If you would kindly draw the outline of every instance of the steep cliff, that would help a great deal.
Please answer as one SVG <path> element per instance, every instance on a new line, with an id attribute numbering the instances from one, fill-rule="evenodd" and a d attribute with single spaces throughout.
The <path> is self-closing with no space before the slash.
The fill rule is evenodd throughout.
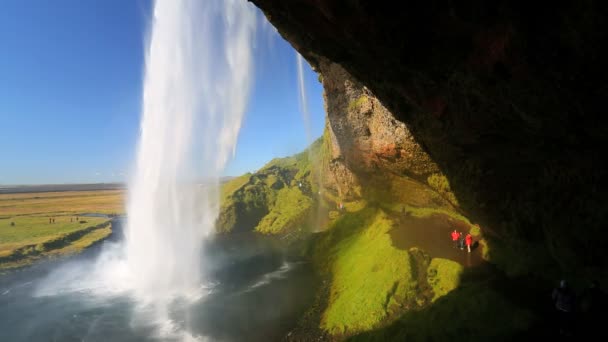
<path id="1" fill-rule="evenodd" d="M 405 124 L 399 121 L 362 85 L 336 63 L 321 63 L 318 70 L 322 76 L 327 117 L 327 133 L 330 143 L 331 166 L 324 173 L 334 183 L 339 184 L 336 188 L 341 196 L 348 198 L 358 195 L 352 192 L 361 182 L 355 179 L 365 179 L 371 176 L 380 177 L 387 173 L 397 176 L 407 176 L 424 182 L 429 175 L 439 172 L 438 167 L 416 141 Z M 325 183 L 327 188 L 332 188 L 332 182 Z"/>
<path id="2" fill-rule="evenodd" d="M 606 198 L 606 169 L 601 165 L 608 136 L 604 100 L 608 93 L 605 43 L 608 39 L 607 3 L 598 1 L 532 3 L 525 1 L 432 1 L 400 3 L 362 1 L 252 0 L 286 39 L 321 73 L 328 94 L 343 82 L 332 83 L 343 69 L 364 86 L 355 91 L 376 96 L 379 102 L 364 100 L 354 102 L 351 109 L 329 114 L 329 127 L 340 148 L 335 157 L 334 166 L 349 177 L 340 164 L 353 172 L 376 170 L 422 176 L 434 170 L 431 162 L 421 169 L 409 167 L 395 138 L 395 146 L 375 143 L 387 132 L 396 132 L 402 129 L 424 148 L 411 150 L 417 158 L 430 159 L 446 177 L 460 207 L 482 226 L 490 239 L 490 258 L 515 275 L 539 268 L 591 277 L 607 270 L 607 252 L 603 245 L 602 228 L 608 217 Z M 366 113 L 375 112 L 380 103 L 396 116 L 377 128 L 358 124 Z M 349 106 L 344 102 L 331 104 L 331 96 L 327 106 Z"/>

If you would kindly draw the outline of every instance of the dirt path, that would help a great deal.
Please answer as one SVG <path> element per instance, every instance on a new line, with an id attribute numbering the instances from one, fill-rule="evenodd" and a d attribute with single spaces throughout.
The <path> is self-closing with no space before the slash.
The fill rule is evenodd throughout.
<path id="1" fill-rule="evenodd" d="M 472 267 L 482 264 L 484 261 L 481 256 L 481 247 L 474 242 L 475 247 L 470 254 L 466 250 L 461 250 L 456 247 L 451 240 L 450 233 L 455 229 L 466 234 L 469 228 L 465 223 L 453 219 L 446 215 L 436 214 L 427 218 L 405 217 L 399 218 L 399 224 L 389 232 L 394 246 L 400 249 L 408 249 L 414 247 L 419 247 L 429 254 L 433 258 L 435 257 L 453 260 L 461 264 L 466 267 Z"/>

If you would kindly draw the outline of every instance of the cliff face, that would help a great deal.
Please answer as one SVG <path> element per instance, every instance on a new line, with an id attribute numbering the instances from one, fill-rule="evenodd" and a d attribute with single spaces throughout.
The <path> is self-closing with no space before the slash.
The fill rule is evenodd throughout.
<path id="1" fill-rule="evenodd" d="M 406 176 L 424 182 L 428 176 L 439 171 L 438 167 L 416 141 L 405 124 L 397 120 L 380 102 L 371 92 L 357 81 L 339 65 L 331 62 L 323 62 L 318 66 L 322 79 L 327 117 L 326 134 L 330 162 L 323 172 L 324 188 L 335 191 L 340 198 L 348 200 L 361 196 L 361 182 L 370 177 L 378 177 L 388 173 L 395 176 Z"/>
<path id="2" fill-rule="evenodd" d="M 533 255 L 534 263 L 558 263 L 562 269 L 593 272 L 607 269 L 607 252 L 603 246 L 602 227 L 608 218 L 608 207 L 603 193 L 606 188 L 606 169 L 601 165 L 608 136 L 604 100 L 608 93 L 605 43 L 608 39 L 607 5 L 603 2 L 554 3 L 549 6 L 521 1 L 424 2 L 408 3 L 405 10 L 400 3 L 359 1 L 252 0 L 286 39 L 322 74 L 326 96 L 334 169 L 356 181 L 359 174 L 388 172 L 422 178 L 438 169 L 446 175 L 459 204 L 490 236 L 496 260 L 506 255 L 512 256 L 511 261 Z M 353 192 L 356 187 L 334 181 L 333 186 L 343 193 Z"/>

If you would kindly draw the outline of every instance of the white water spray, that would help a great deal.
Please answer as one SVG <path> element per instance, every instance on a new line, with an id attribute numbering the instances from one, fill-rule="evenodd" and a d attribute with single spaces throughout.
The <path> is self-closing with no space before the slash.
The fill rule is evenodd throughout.
<path id="1" fill-rule="evenodd" d="M 140 140 L 134 173 L 129 185 L 128 220 L 126 235 L 126 257 L 137 294 L 153 301 L 161 301 L 188 294 L 201 287 L 201 248 L 204 237 L 212 232 L 219 208 L 218 199 L 219 178 L 226 163 L 234 151 L 253 76 L 252 47 L 255 34 L 255 9 L 244 0 L 158 0 L 155 4 L 146 63 Z"/>
<path id="2" fill-rule="evenodd" d="M 307 141 L 309 146 L 312 142 L 312 136 L 310 119 L 310 115 L 308 107 L 308 102 L 307 98 L 305 85 L 303 63 L 303 59 L 301 55 L 296 52 L 297 66 L 298 84 L 298 88 L 299 100 L 301 111 L 303 118 L 305 128 Z"/>

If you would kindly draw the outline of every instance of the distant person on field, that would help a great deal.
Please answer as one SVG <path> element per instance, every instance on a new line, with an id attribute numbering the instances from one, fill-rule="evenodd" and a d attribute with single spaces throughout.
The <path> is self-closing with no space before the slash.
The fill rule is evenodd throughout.
<path id="1" fill-rule="evenodd" d="M 560 334 L 571 335 L 574 322 L 574 313 L 576 305 L 576 295 L 565 280 L 561 280 L 559 287 L 553 290 L 552 297 L 557 316 L 556 317 Z"/>
<path id="2" fill-rule="evenodd" d="M 459 232 L 458 234 L 457 230 L 454 230 L 451 234 L 451 236 L 453 243 L 455 247 L 458 247 Z"/>
<path id="3" fill-rule="evenodd" d="M 473 241 L 472 237 L 473 236 L 469 233 L 468 232 L 465 238 L 465 242 L 467 249 L 470 254 L 471 251 L 471 246 Z"/>

